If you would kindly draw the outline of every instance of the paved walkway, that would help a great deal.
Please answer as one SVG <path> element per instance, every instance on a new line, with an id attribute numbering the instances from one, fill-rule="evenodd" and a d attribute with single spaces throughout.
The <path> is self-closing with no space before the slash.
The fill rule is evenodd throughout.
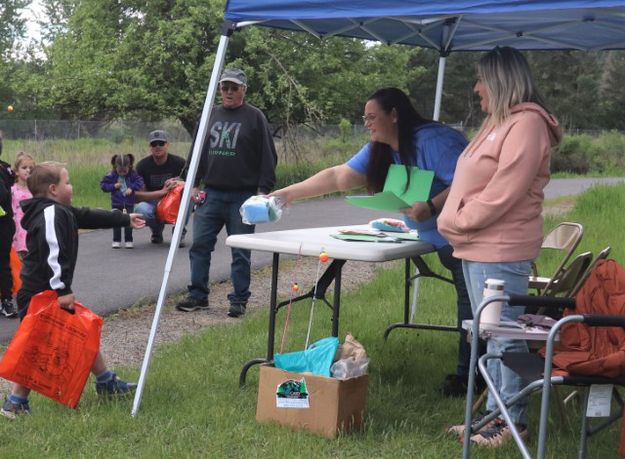
<path id="1" fill-rule="evenodd" d="M 155 302 L 161 287 L 171 234 L 166 230 L 165 244 L 155 246 L 149 242 L 149 229 L 135 232 L 135 248 L 131 250 L 111 250 L 112 230 L 95 230 L 81 235 L 78 260 L 73 285 L 76 296 L 81 302 L 100 314 L 105 315 L 140 302 Z M 292 206 L 278 223 L 258 225 L 257 232 L 313 227 L 359 224 L 390 214 L 355 207 L 347 204 L 343 198 L 331 199 L 298 203 Z M 580 193 L 596 183 L 612 183 L 625 182 L 624 178 L 582 179 L 553 179 L 546 189 L 546 198 L 551 198 Z M 168 286 L 168 292 L 176 293 L 184 291 L 189 280 L 188 246 L 177 251 Z M 211 281 L 221 281 L 229 278 L 230 260 L 230 251 L 224 244 L 226 232 L 222 232 L 212 258 Z M 7 343 L 13 335 L 18 324 L 17 320 L 0 319 L 0 343 Z M 271 253 L 254 252 L 252 256 L 253 268 L 271 264 Z M 192 236 L 191 232 L 187 236 L 189 243 Z"/>

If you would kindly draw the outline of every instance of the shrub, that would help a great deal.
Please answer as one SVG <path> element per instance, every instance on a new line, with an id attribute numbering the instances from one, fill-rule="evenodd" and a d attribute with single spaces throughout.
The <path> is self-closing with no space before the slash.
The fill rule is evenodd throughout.
<path id="1" fill-rule="evenodd" d="M 583 134 L 572 136 L 565 136 L 561 144 L 552 151 L 551 162 L 551 172 L 570 172 L 580 174 L 585 174 L 589 172 L 590 168 L 590 162 L 588 159 L 588 152 L 592 143 L 592 139 L 589 135 Z"/>
<path id="2" fill-rule="evenodd" d="M 348 139 L 351 138 L 352 125 L 350 121 L 342 117 L 339 123 L 340 135 L 340 137 L 342 142 L 347 142 Z"/>

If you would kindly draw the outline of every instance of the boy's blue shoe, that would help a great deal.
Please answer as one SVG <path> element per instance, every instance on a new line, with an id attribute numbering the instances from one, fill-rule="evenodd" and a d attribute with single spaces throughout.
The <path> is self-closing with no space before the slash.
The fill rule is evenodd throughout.
<path id="1" fill-rule="evenodd" d="M 31 412 L 28 401 L 21 403 L 13 403 L 7 398 L 4 403 L 0 410 L 0 414 L 6 417 L 11 419 L 15 419 L 21 415 L 27 415 L 31 414 Z"/>
<path id="2" fill-rule="evenodd" d="M 110 396 L 121 395 L 125 395 L 129 394 L 134 393 L 137 387 L 137 383 L 129 383 L 119 379 L 115 373 L 113 373 L 113 377 L 109 381 L 101 383 L 96 382 L 96 391 L 98 395 Z"/>

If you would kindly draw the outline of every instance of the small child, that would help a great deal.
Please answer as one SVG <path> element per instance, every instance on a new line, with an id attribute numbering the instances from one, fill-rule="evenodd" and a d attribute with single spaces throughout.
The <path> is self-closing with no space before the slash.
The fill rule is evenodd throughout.
<path id="1" fill-rule="evenodd" d="M 62 164 L 54 162 L 44 162 L 34 167 L 27 181 L 28 187 L 34 197 L 22 203 L 24 214 L 22 224 L 27 232 L 27 242 L 28 252 L 23 262 L 21 274 L 22 286 L 17 295 L 17 301 L 20 320 L 25 316 L 31 297 L 45 290 L 55 290 L 58 294 L 59 307 L 68 311 L 73 311 L 75 300 L 71 285 L 77 258 L 78 244 L 78 228 L 90 229 L 129 226 L 140 229 L 146 225 L 140 214 L 125 214 L 120 212 L 86 208 L 75 208 L 71 206 L 73 192 L 68 172 Z M 106 396 L 130 393 L 136 389 L 136 384 L 128 383 L 117 378 L 116 374 L 107 369 L 102 354 L 98 353 L 91 370 L 96 377 L 96 393 Z M 30 391 L 27 387 L 17 384 L 13 384 L 11 393 L 0 410 L 0 414 L 13 419 L 19 415 L 30 413 L 28 398 Z"/>
<path id="2" fill-rule="evenodd" d="M 10 259 L 11 245 L 13 238 L 15 228 L 11 203 L 11 189 L 15 180 L 15 175 L 10 165 L 5 162 L 0 160 L 0 313 L 6 317 L 11 318 L 16 317 L 16 312 L 12 297 L 13 281 L 10 264 Z M 2 152 L 2 137 L 0 134 L 0 156 Z"/>
<path id="3" fill-rule="evenodd" d="M 11 188 L 13 217 L 15 224 L 15 234 L 13 240 L 13 246 L 22 261 L 26 253 L 26 232 L 20 224 L 24 214 L 19 202 L 32 198 L 32 195 L 28 189 L 27 184 L 27 179 L 36 163 L 30 154 L 23 152 L 19 152 L 16 157 L 15 166 L 16 182 Z"/>
<path id="4" fill-rule="evenodd" d="M 133 168 L 134 162 L 134 156 L 131 154 L 116 154 L 111 158 L 112 171 L 105 175 L 102 179 L 100 184 L 102 191 L 111 193 L 111 200 L 112 208 L 126 213 L 130 213 L 134 211 L 135 193 L 143 188 L 144 184 L 143 178 L 135 172 Z M 131 227 L 127 226 L 124 229 L 125 249 L 131 249 L 134 247 Z M 112 248 L 117 249 L 121 247 L 121 228 L 113 228 L 113 237 Z"/>

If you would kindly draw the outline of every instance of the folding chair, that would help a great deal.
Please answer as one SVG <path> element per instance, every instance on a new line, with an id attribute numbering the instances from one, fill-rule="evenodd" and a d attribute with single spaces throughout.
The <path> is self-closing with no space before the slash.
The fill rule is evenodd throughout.
<path id="1" fill-rule="evenodd" d="M 541 246 L 541 252 L 545 251 L 556 250 L 564 252 L 561 261 L 556 269 L 550 277 L 542 277 L 538 276 L 538 271 L 535 263 L 533 266 L 533 275 L 530 277 L 529 288 L 536 289 L 539 294 L 543 294 L 544 289 L 551 287 L 551 283 L 559 276 L 575 250 L 581 241 L 583 234 L 583 227 L 580 223 L 566 222 L 562 222 L 547 234 Z"/>
<path id="2" fill-rule="evenodd" d="M 479 331 L 479 319 L 484 308 L 493 301 L 506 301 L 511 305 L 531 305 L 558 309 L 565 308 L 575 310 L 576 300 L 572 298 L 541 297 L 521 295 L 498 295 L 485 298 L 476 312 L 472 327 L 472 349 L 465 415 L 465 427 L 463 453 L 465 459 L 470 456 L 470 436 L 495 418 L 501 415 L 510 427 L 513 438 L 524 458 L 531 458 L 527 448 L 509 415 L 508 408 L 521 399 L 534 392 L 542 389 L 542 394 L 537 453 L 536 457 L 540 459 L 545 458 L 545 452 L 550 391 L 552 385 L 572 385 L 588 389 L 595 384 L 607 384 L 625 386 L 625 375 L 613 377 L 581 375 L 552 376 L 554 344 L 562 327 L 568 324 L 579 323 L 589 327 L 610 327 L 625 328 L 625 314 L 609 315 L 598 309 L 599 304 L 592 303 L 593 312 L 599 312 L 604 314 L 569 314 L 557 322 L 547 335 L 546 351 L 544 359 L 537 354 L 529 353 L 505 353 L 501 355 L 487 354 L 481 357 L 478 362 L 476 349 Z M 506 403 L 501 399 L 486 369 L 487 361 L 494 358 L 502 359 L 503 363 L 517 373 L 528 383 L 522 391 Z M 476 363 L 492 394 L 498 407 L 478 424 L 471 427 L 473 395 Z M 617 391 L 613 390 L 612 395 L 620 407 L 619 412 L 611 416 L 606 420 L 593 426 L 589 424 L 585 406 L 582 415 L 579 457 L 585 458 L 587 437 L 610 425 L 623 416 L 623 401 Z M 577 302 L 585 302 L 587 307 L 590 298 L 596 293 L 594 287 L 600 278 L 598 275 L 586 292 L 583 287 L 577 298 Z M 613 344 L 619 348 L 625 346 L 625 334 L 621 330 L 619 341 Z M 536 333 L 528 333 L 528 339 L 536 339 Z M 602 263 L 597 263 L 591 275 L 601 267 Z M 620 268 L 619 275 L 625 277 L 625 269 Z M 620 306 L 625 311 L 625 304 Z M 585 404 L 589 403 L 586 395 Z"/>
<path id="3" fill-rule="evenodd" d="M 542 291 L 540 296 L 555 297 L 563 297 L 567 298 L 572 296 L 572 292 L 578 284 L 580 280 L 587 272 L 592 260 L 592 253 L 588 251 L 576 256 L 570 264 L 559 269 L 558 273 L 554 276 Z"/>
<path id="4" fill-rule="evenodd" d="M 573 288 L 569 296 L 574 297 L 578 292 L 581 288 L 584 283 L 587 279 L 592 271 L 599 261 L 607 259 L 611 251 L 611 247 L 608 246 L 602 250 L 592 262 L 585 272 L 580 278 L 577 283 Z"/>
<path id="5" fill-rule="evenodd" d="M 565 268 L 560 271 L 559 278 L 553 282 L 544 296 L 551 297 L 559 297 L 568 298 L 572 296 L 572 291 L 586 272 L 591 264 L 592 256 L 592 252 L 585 252 L 580 254 Z M 477 401 L 472 408 L 473 413 L 477 413 L 486 400 L 488 389 L 484 389 Z M 531 350 L 536 351 L 542 346 L 542 342 L 533 341 L 528 337 L 528 344 Z M 543 307 L 535 309 L 528 308 L 528 313 L 535 313 L 541 315 L 548 314 Z M 564 418 L 564 405 L 560 399 L 558 399 L 561 406 L 560 413 L 561 417 Z M 559 310 L 552 313 L 557 318 L 561 317 Z"/>

